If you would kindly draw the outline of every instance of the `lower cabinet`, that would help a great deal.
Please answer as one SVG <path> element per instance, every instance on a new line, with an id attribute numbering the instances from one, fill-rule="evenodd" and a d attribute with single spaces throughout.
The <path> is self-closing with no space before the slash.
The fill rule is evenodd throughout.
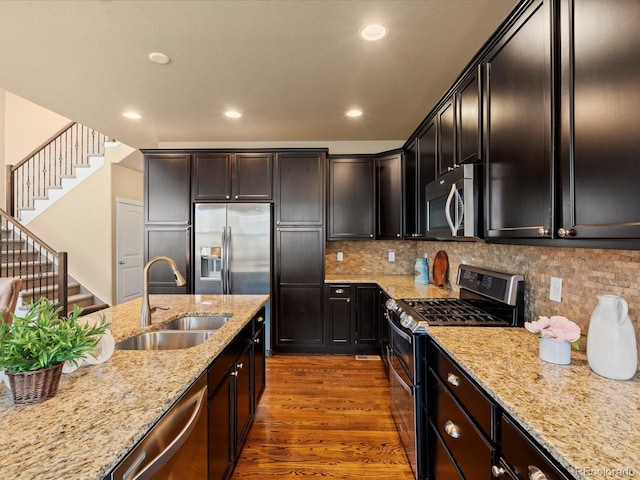
<path id="1" fill-rule="evenodd" d="M 428 437 L 426 449 L 429 476 L 430 480 L 507 478 L 515 480 L 530 479 L 568 480 L 572 477 L 550 457 L 548 453 L 520 427 L 445 353 L 431 341 L 428 354 L 427 397 Z"/>
<path id="2" fill-rule="evenodd" d="M 254 419 L 259 399 L 265 386 L 264 316 L 264 307 L 209 367 L 207 374 L 209 392 L 208 407 L 208 450 L 209 480 L 221 480 L 230 478 Z"/>
<path id="3" fill-rule="evenodd" d="M 326 284 L 325 289 L 325 351 L 329 353 L 361 354 L 378 353 L 377 337 L 378 311 L 377 307 L 378 289 L 377 285 L 359 284 Z"/>

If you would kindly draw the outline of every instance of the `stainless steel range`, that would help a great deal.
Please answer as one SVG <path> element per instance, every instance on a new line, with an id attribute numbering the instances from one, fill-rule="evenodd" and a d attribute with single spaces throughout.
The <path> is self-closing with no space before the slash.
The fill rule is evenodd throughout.
<path id="1" fill-rule="evenodd" d="M 521 326 L 524 321 L 524 276 L 499 272 L 462 264 L 458 270 L 457 283 L 460 288 L 460 298 L 419 299 L 413 298 L 387 301 L 385 314 L 390 330 L 387 358 L 390 373 L 391 411 L 416 479 L 423 480 L 427 477 L 426 438 L 426 334 L 429 328 L 442 326 L 507 327 Z"/>

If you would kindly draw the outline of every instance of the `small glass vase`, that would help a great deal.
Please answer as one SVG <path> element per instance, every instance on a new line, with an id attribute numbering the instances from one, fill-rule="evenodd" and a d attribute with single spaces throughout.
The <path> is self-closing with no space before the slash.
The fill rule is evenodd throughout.
<path id="1" fill-rule="evenodd" d="M 549 338 L 543 337 L 539 339 L 539 355 L 542 360 L 551 363 L 563 365 L 567 365 L 571 363 L 571 344 L 566 341 L 559 341 Z"/>

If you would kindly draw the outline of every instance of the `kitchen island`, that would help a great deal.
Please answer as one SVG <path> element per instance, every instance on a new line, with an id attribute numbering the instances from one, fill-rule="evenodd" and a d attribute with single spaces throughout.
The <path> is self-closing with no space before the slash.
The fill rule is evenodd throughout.
<path id="1" fill-rule="evenodd" d="M 140 298 L 91 315 L 104 314 L 112 324 L 112 332 L 116 343 L 144 331 L 157 330 L 160 325 L 183 315 L 211 313 L 232 314 L 231 319 L 203 344 L 184 350 L 162 351 L 115 351 L 111 359 L 102 364 L 84 367 L 63 376 L 56 397 L 39 404 L 19 407 L 14 406 L 10 391 L 0 384 L 0 479 L 101 480 L 145 434 L 154 423 L 164 414 L 243 328 L 270 298 L 266 295 L 151 295 L 151 305 L 169 307 L 153 313 L 151 327 L 140 328 Z"/>

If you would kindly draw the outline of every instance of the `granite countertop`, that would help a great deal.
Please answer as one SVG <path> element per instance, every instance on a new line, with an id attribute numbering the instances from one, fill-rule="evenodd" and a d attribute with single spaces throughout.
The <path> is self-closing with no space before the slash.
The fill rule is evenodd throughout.
<path id="1" fill-rule="evenodd" d="M 578 479 L 631 478 L 640 475 L 640 379 L 637 375 L 629 381 L 610 380 L 593 373 L 588 365 L 584 351 L 572 351 L 572 364 L 563 366 L 548 363 L 539 359 L 537 340 L 524 329 L 502 328 L 446 327 L 431 327 L 429 331 L 430 336 L 465 369 L 470 376 L 483 388 L 568 471 Z"/>
<path id="2" fill-rule="evenodd" d="M 11 393 L 4 385 L 0 384 L 0 479 L 73 480 L 102 479 L 125 455 L 198 377 L 269 299 L 264 295 L 151 295 L 151 306 L 168 306 L 168 311 L 158 310 L 152 316 L 153 325 L 144 329 L 139 326 L 141 298 L 101 311 L 112 324 L 112 332 L 116 342 L 145 331 L 156 330 L 161 324 L 186 314 L 203 313 L 232 313 L 232 318 L 203 344 L 185 350 L 163 351 L 115 351 L 110 360 L 100 365 L 83 367 L 62 376 L 57 396 L 40 404 L 17 407 L 13 404 Z"/>

